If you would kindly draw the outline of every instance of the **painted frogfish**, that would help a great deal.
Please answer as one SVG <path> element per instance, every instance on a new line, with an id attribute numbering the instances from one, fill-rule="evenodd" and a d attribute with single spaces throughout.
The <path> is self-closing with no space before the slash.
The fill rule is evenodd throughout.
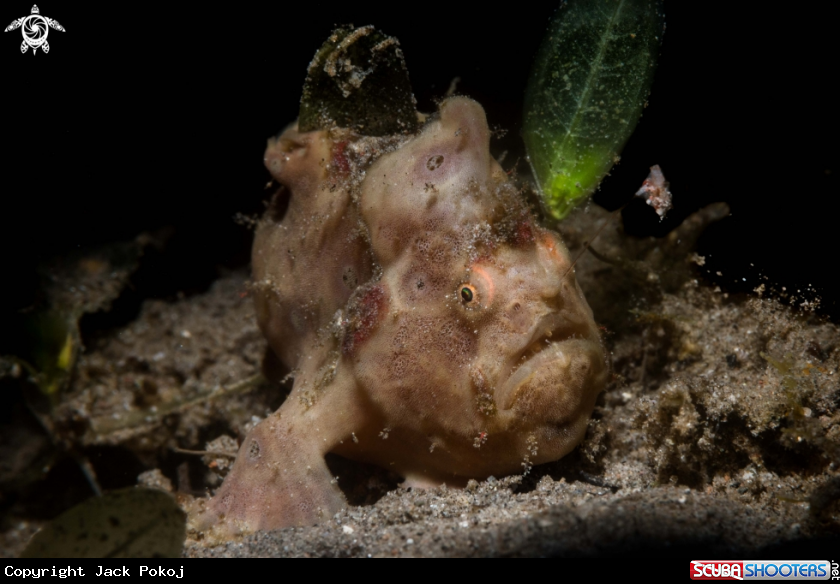
<path id="1" fill-rule="evenodd" d="M 383 104 L 375 101 L 395 98 L 381 87 L 382 77 L 398 77 L 404 65 L 397 41 L 369 28 L 336 30 L 311 64 L 299 120 L 269 142 L 264 162 L 279 187 L 256 229 L 253 251 L 253 289 L 258 323 L 275 355 L 293 371 L 295 385 L 283 405 L 245 436 L 233 467 L 214 496 L 203 504 L 196 525 L 220 537 L 324 521 L 348 504 L 323 459 L 329 453 L 391 469 L 413 486 L 464 485 L 468 479 L 505 475 L 565 456 L 582 440 L 596 399 L 608 376 L 605 356 L 593 315 L 576 281 L 569 254 L 558 234 L 540 225 L 522 193 L 489 152 L 491 135 L 483 107 L 467 97 L 447 97 L 432 116 L 416 113 L 412 95 Z M 366 62 L 352 50 L 367 50 Z M 406 86 L 392 80 L 397 95 Z M 370 93 L 358 90 L 373 83 Z"/>

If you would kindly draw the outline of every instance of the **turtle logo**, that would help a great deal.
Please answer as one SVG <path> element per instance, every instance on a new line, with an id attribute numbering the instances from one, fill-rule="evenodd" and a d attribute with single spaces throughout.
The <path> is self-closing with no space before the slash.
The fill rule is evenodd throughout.
<path id="1" fill-rule="evenodd" d="M 57 21 L 40 15 L 37 5 L 33 5 L 30 15 L 17 19 L 7 26 L 4 33 L 22 27 L 23 41 L 20 47 L 22 54 L 26 52 L 28 48 L 32 47 L 34 55 L 39 47 L 44 53 L 48 53 L 50 48 L 47 39 L 49 28 L 64 32 L 65 30 Z"/>

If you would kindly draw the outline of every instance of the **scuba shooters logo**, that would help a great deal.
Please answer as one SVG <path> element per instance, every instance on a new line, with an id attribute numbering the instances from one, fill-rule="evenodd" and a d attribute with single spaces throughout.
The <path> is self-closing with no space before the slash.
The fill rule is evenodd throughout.
<path id="1" fill-rule="evenodd" d="M 796 560 L 788 561 L 761 561 L 751 560 L 747 561 L 727 560 L 695 560 L 690 563 L 690 579 L 695 580 L 828 580 L 840 580 L 840 567 L 837 562 Z"/>
<path id="2" fill-rule="evenodd" d="M 45 53 L 49 53 L 50 48 L 47 38 L 50 27 L 61 32 L 65 32 L 64 27 L 60 25 L 57 21 L 41 15 L 37 5 L 33 5 L 30 15 L 14 20 L 10 25 L 5 28 L 4 33 L 21 28 L 23 37 L 23 41 L 20 47 L 22 53 L 25 53 L 31 47 L 34 55 L 39 47 Z"/>

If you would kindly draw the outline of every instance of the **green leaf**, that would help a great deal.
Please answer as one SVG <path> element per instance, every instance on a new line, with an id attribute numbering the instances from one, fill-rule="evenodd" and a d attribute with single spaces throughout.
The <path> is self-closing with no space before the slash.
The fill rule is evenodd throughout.
<path id="1" fill-rule="evenodd" d="M 591 195 L 615 162 L 640 117 L 650 90 L 664 27 L 661 0 L 570 0 L 558 10 L 539 49 L 526 91 L 523 134 L 530 162 L 547 207 L 556 218 L 562 219 L 577 205 Z"/>
<path id="2" fill-rule="evenodd" d="M 172 497 L 161 491 L 137 488 L 129 488 L 87 500 L 59 516 L 36 534 L 22 555 L 23 558 L 147 558 L 180 557 L 186 534 L 185 516 Z"/>

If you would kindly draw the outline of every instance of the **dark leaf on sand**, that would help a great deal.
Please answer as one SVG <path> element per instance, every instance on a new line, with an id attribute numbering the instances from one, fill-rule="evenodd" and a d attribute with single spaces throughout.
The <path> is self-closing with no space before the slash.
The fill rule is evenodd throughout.
<path id="1" fill-rule="evenodd" d="M 185 516 L 172 497 L 160 491 L 136 488 L 128 488 L 90 499 L 59 516 L 35 535 L 21 557 L 28 558 L 148 558 L 179 557 L 185 540 Z"/>

